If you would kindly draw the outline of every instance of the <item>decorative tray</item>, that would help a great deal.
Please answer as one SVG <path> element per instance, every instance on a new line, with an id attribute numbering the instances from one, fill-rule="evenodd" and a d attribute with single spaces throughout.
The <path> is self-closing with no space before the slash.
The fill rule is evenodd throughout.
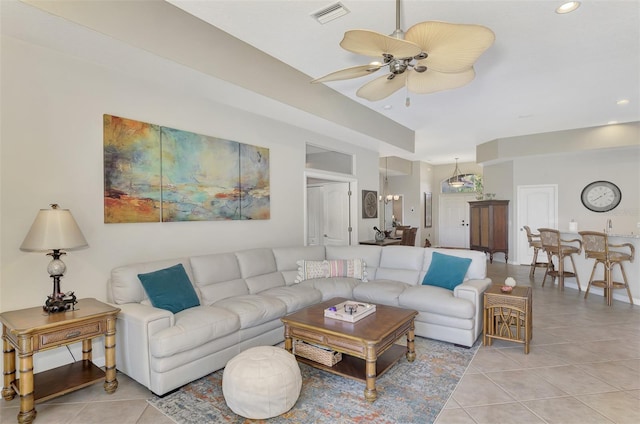
<path id="1" fill-rule="evenodd" d="M 354 323 L 372 314 L 376 311 L 376 305 L 361 302 L 351 301 L 345 301 L 324 310 L 324 316 L 326 317 Z"/>

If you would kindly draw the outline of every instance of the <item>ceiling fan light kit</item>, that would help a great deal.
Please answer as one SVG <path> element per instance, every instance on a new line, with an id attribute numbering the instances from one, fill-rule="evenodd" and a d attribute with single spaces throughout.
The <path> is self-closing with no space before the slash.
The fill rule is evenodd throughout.
<path id="1" fill-rule="evenodd" d="M 389 36 L 368 30 L 348 30 L 340 44 L 343 49 L 354 53 L 383 59 L 366 65 L 343 69 L 313 80 L 313 83 L 325 82 L 355 78 L 367 75 L 383 68 L 388 68 L 389 73 L 365 84 L 356 92 L 356 96 L 372 101 L 384 99 L 405 85 L 409 91 L 419 94 L 427 94 L 457 88 L 467 84 L 475 78 L 474 63 L 494 42 L 495 36 L 491 30 L 483 26 L 471 24 L 456 24 L 432 21 L 421 22 L 413 26 L 405 33 L 399 28 L 400 0 L 396 0 L 396 30 Z"/>

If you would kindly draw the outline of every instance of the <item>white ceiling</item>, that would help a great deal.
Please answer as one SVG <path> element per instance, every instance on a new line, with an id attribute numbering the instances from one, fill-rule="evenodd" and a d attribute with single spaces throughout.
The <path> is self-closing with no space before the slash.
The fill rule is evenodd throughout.
<path id="1" fill-rule="evenodd" d="M 498 138 L 603 125 L 613 120 L 624 122 L 640 120 L 640 1 L 584 1 L 577 11 L 564 15 L 555 14 L 555 9 L 563 2 L 542 0 L 528 1 L 454 1 L 406 0 L 401 3 L 401 27 L 406 31 L 412 24 L 429 20 L 479 24 L 489 27 L 496 35 L 496 42 L 476 63 L 476 79 L 463 88 L 427 95 L 411 95 L 411 107 L 404 107 L 406 94 L 403 89 L 387 99 L 373 103 L 356 97 L 354 91 L 369 79 L 380 75 L 326 84 L 334 89 L 416 131 L 416 152 L 412 156 L 390 148 L 389 153 L 435 164 L 452 162 L 455 156 L 464 161 L 475 161 L 475 145 Z M 351 29 L 368 29 L 389 35 L 395 28 L 395 0 L 340 0 L 351 13 L 322 26 L 309 15 L 335 1 L 227 1 L 169 0 L 169 2 L 315 78 L 339 69 L 368 63 L 371 59 L 342 50 L 338 45 L 345 31 Z M 617 106 L 616 101 L 625 98 L 631 100 L 627 106 Z M 392 110 L 382 109 L 391 104 Z"/>
<path id="2" fill-rule="evenodd" d="M 411 107 L 404 107 L 406 94 L 403 90 L 384 100 L 372 103 L 355 97 L 355 91 L 371 76 L 326 84 L 333 89 L 415 131 L 416 137 L 415 154 L 384 143 L 369 146 L 380 151 L 381 156 L 391 155 L 437 164 L 452 163 L 455 156 L 462 162 L 475 161 L 475 146 L 497 138 L 603 125 L 613 120 L 620 122 L 640 121 L 640 0 L 583 1 L 581 8 L 571 14 L 559 15 L 553 12 L 562 1 L 535 0 L 531 1 L 454 1 L 402 1 L 401 27 L 406 30 L 415 23 L 428 20 L 481 24 L 495 31 L 496 43 L 476 61 L 476 79 L 463 88 L 427 95 L 411 95 Z M 250 1 L 240 0 L 169 0 L 172 4 L 248 43 L 309 76 L 309 80 L 343 68 L 368 63 L 371 59 L 344 51 L 338 46 L 344 32 L 350 29 L 368 29 L 387 34 L 395 29 L 395 0 L 341 0 L 351 13 L 321 26 L 310 15 L 333 1 L 271 0 Z M 118 70 L 150 78 L 162 78 L 158 62 L 165 62 L 163 72 L 171 72 L 171 78 L 162 82 L 175 81 L 175 89 L 208 92 L 202 88 L 231 90 L 228 84 L 181 66 L 167 65 L 167 59 L 142 54 L 125 43 L 51 16 L 16 1 L 0 0 L 2 8 L 2 33 L 68 52 L 106 65 L 112 57 L 128 57 L 126 68 Z M 252 94 L 240 88 L 241 95 L 227 97 L 238 101 L 237 107 L 248 109 L 254 104 L 256 113 L 274 113 L 279 103 L 259 97 L 253 102 L 246 100 Z M 313 122 L 299 112 L 297 122 L 313 128 L 326 120 Z M 256 78 L 269 84 L 269 75 L 256 66 Z M 233 66 L 234 57 L 219 57 L 220 65 Z M 615 104 L 619 99 L 630 99 L 626 107 Z M 289 120 L 294 108 L 287 106 Z M 203 51 L 201 55 L 211 55 L 212 51 Z M 156 70 L 149 77 L 151 65 Z"/>

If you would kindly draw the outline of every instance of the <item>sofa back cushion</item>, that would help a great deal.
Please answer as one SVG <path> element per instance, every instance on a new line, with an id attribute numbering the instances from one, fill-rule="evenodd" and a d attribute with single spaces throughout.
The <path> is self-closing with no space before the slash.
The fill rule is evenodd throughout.
<path id="1" fill-rule="evenodd" d="M 421 282 L 420 278 L 424 257 L 424 253 L 422 248 L 409 246 L 389 246 L 382 249 L 379 268 L 377 270 L 375 276 L 375 280 L 394 280 L 413 285 L 417 285 Z"/>
<path id="2" fill-rule="evenodd" d="M 235 254 L 237 258 L 242 278 L 244 279 L 249 289 L 249 294 L 255 294 L 268 289 L 285 285 L 284 279 L 281 273 L 277 271 L 276 263 L 273 250 L 269 248 L 259 248 L 236 252 Z"/>
<path id="3" fill-rule="evenodd" d="M 128 265 L 115 268 L 111 271 L 111 275 L 108 287 L 109 287 L 108 300 L 116 304 L 149 302 L 148 298 L 137 274 L 144 274 L 168 268 L 178 264 L 182 264 L 192 284 L 194 280 L 192 269 L 188 258 L 178 258 L 172 259 L 133 264 Z M 200 295 L 199 291 L 196 286 L 196 293 Z"/>
<path id="4" fill-rule="evenodd" d="M 248 294 L 249 290 L 246 282 L 242 279 L 238 260 L 234 253 L 221 253 L 191 257 L 190 262 L 193 270 L 194 280 L 201 293 L 202 303 L 206 305 L 210 305 L 220 300 L 235 296 L 244 295 Z"/>
<path id="5" fill-rule="evenodd" d="M 365 245 L 353 245 L 351 246 L 325 246 L 327 260 L 360 259 L 364 260 L 364 264 L 367 278 L 370 280 L 374 278 L 378 267 L 380 263 L 380 257 L 383 247 L 379 246 Z"/>
<path id="6" fill-rule="evenodd" d="M 298 272 L 298 266 L 297 262 L 302 260 L 311 261 L 323 261 L 325 258 L 325 246 L 299 246 L 297 247 L 288 247 L 272 248 L 276 263 L 277 271 L 281 272 L 286 284 L 290 285 L 294 283 Z"/>

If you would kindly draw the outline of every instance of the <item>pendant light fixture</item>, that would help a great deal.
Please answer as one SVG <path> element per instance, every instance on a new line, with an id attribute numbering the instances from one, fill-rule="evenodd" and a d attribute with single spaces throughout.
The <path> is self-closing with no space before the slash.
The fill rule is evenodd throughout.
<path id="1" fill-rule="evenodd" d="M 449 184 L 451 187 L 458 188 L 463 187 L 464 185 L 463 175 L 460 170 L 458 166 L 458 159 L 460 158 L 455 158 L 455 168 L 452 176 L 449 180 Z"/>

